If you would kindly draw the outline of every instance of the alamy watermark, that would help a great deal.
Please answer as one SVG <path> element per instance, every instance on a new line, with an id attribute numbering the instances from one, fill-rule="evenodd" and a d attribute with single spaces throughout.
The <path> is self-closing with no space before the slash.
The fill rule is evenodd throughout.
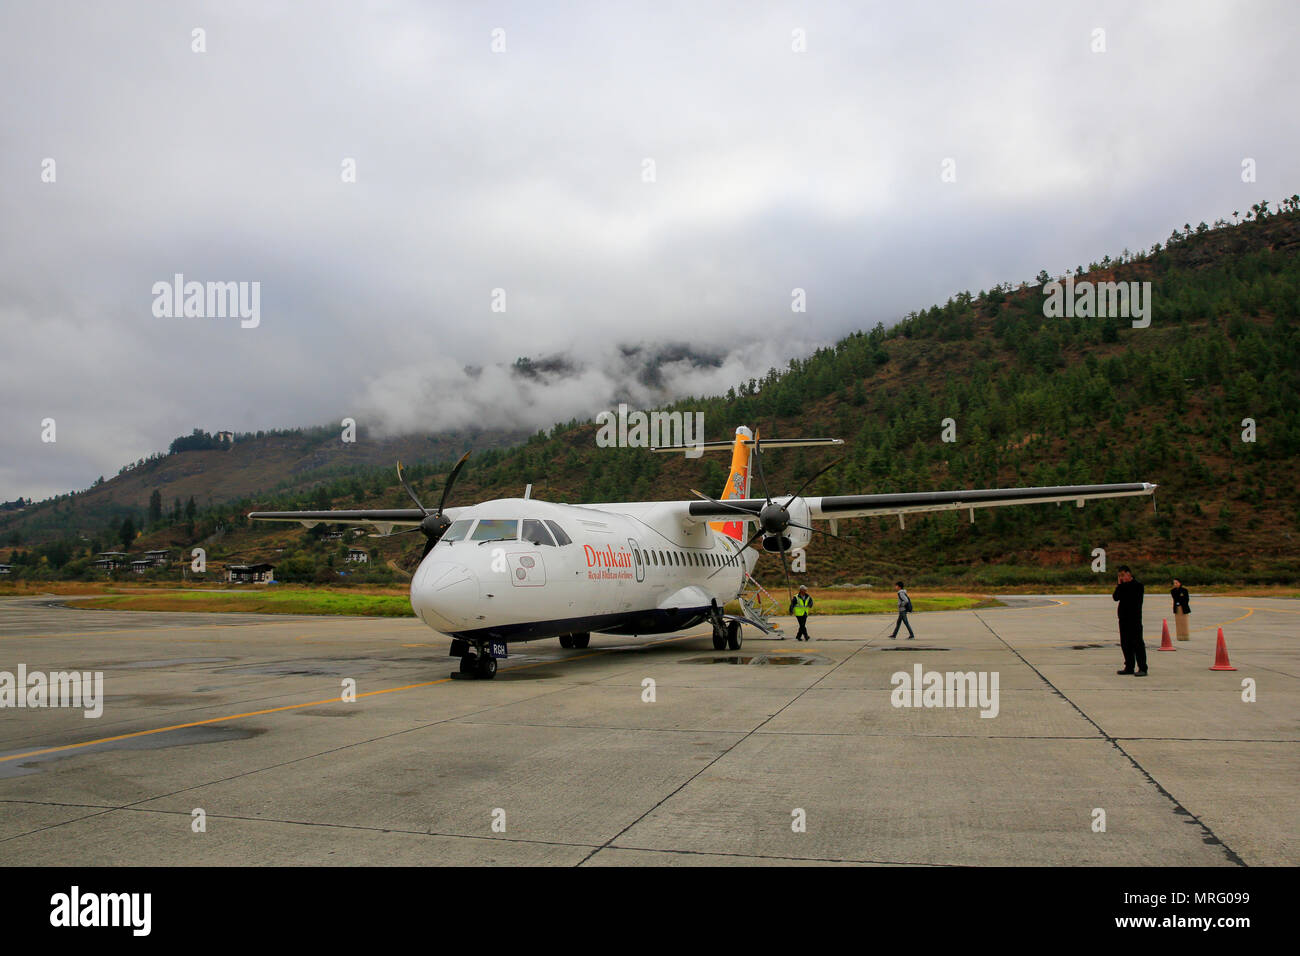
<path id="1" fill-rule="evenodd" d="M 980 718 L 995 718 L 999 711 L 999 672 L 951 672 L 923 671 L 922 664 L 915 664 L 912 675 L 904 671 L 895 672 L 891 677 L 891 685 L 895 688 L 891 693 L 891 703 L 895 708 L 920 707 L 980 707 Z"/>
<path id="2" fill-rule="evenodd" d="M 92 927 L 117 927 L 130 928 L 135 937 L 149 936 L 151 929 L 151 910 L 152 894 L 147 892 L 115 893 L 82 892 L 79 886 L 73 885 L 68 893 L 56 893 L 50 898 L 51 910 L 49 920 L 51 926 L 63 928 Z"/>
<path id="3" fill-rule="evenodd" d="M 1151 282 L 1093 282 L 1089 280 L 1075 281 L 1073 276 L 1067 276 L 1063 282 L 1055 281 L 1044 284 L 1043 289 L 1044 296 L 1043 315 L 1048 318 L 1105 317 L 1132 319 L 1132 328 L 1147 328 L 1151 322 Z"/>
<path id="4" fill-rule="evenodd" d="M 100 718 L 103 711 L 103 672 L 54 672 L 28 671 L 25 664 L 19 664 L 16 674 L 9 671 L 0 671 L 0 708 L 82 708 L 86 719 Z"/>
<path id="5" fill-rule="evenodd" d="M 627 404 L 620 404 L 617 411 L 602 411 L 595 416 L 595 423 L 600 426 L 596 438 L 596 445 L 601 448 L 616 447 L 646 448 L 651 447 L 683 447 L 690 449 L 684 453 L 690 458 L 700 457 L 703 453 L 704 417 L 702 412 L 645 412 L 637 410 L 629 412 Z"/>
<path id="6" fill-rule="evenodd" d="M 197 282 L 185 280 L 183 273 L 175 273 L 171 282 L 159 281 L 154 283 L 151 290 L 154 297 L 152 311 L 154 316 L 160 318 L 194 317 L 199 318 L 241 318 L 241 328 L 256 328 L 260 323 L 260 281 Z"/>

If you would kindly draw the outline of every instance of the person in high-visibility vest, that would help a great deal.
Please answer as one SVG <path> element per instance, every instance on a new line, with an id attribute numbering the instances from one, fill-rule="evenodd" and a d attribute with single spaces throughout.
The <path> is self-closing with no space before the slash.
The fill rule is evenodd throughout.
<path id="1" fill-rule="evenodd" d="M 789 611 L 795 616 L 799 626 L 795 639 L 809 641 L 810 637 L 806 628 L 807 616 L 814 603 L 812 596 L 808 592 L 806 586 L 801 586 L 798 593 L 791 599 Z"/>

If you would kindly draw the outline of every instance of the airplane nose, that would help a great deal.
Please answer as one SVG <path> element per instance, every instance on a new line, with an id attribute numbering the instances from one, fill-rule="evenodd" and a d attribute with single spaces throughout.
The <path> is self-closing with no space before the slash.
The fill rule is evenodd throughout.
<path id="1" fill-rule="evenodd" d="M 429 626 L 443 632 L 461 630 L 469 626 L 479 594 L 478 580 L 469 568 L 459 563 L 442 560 L 426 560 L 416 572 L 411 584 L 411 603 L 418 616 Z"/>

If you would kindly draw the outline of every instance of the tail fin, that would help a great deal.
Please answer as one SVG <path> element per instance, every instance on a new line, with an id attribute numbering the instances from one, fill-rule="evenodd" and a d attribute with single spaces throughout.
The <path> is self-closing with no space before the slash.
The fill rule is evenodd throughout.
<path id="1" fill-rule="evenodd" d="M 718 500 L 743 499 L 750 497 L 750 464 L 753 445 L 751 440 L 753 435 L 749 428 L 740 425 L 736 430 L 730 472 L 726 484 Z M 740 521 L 728 522 L 710 522 L 711 528 L 742 543 L 747 539 L 744 522 Z"/>

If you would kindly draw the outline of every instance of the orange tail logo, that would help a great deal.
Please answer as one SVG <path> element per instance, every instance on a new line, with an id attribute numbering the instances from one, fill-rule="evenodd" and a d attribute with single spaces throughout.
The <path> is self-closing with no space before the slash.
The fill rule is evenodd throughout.
<path id="1" fill-rule="evenodd" d="M 753 437 L 748 427 L 740 426 L 736 430 L 731 467 L 727 483 L 719 499 L 723 501 L 748 498 L 750 489 L 750 465 L 751 447 L 746 443 Z M 745 524 L 740 521 L 732 522 L 710 522 L 710 528 L 743 543 L 746 539 Z"/>

